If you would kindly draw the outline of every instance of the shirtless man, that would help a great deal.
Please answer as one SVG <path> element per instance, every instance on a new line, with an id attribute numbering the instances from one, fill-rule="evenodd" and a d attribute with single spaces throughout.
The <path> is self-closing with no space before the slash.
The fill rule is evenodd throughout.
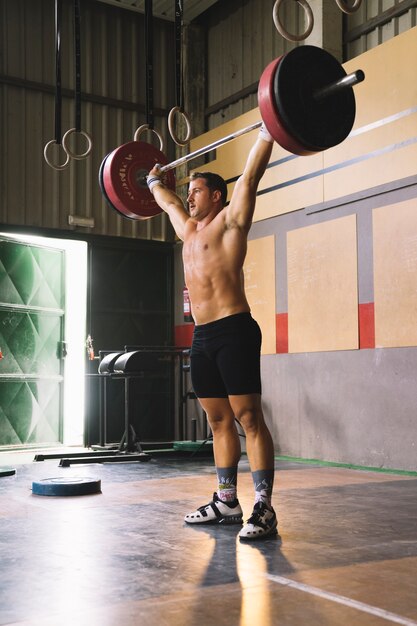
<path id="1" fill-rule="evenodd" d="M 243 265 L 247 249 L 247 239 L 254 213 L 257 187 L 270 159 L 273 140 L 263 126 L 256 141 L 250 152 L 243 173 L 236 183 L 230 203 L 226 208 L 227 185 L 220 176 L 210 173 L 194 173 L 191 177 L 187 198 L 189 214 L 178 195 L 164 186 L 161 181 L 159 167 L 155 166 L 147 177 L 148 186 L 158 204 L 168 215 L 177 235 L 183 242 L 183 258 L 186 284 L 189 291 L 195 327 L 190 359 L 193 389 L 207 417 L 213 436 L 213 448 L 219 488 L 210 503 L 185 516 L 185 522 L 190 524 L 213 523 L 221 524 L 242 523 L 243 513 L 237 498 L 237 472 L 241 451 L 235 419 L 241 424 L 246 436 L 246 448 L 255 488 L 255 501 L 253 513 L 239 533 L 240 539 L 255 539 L 277 534 L 277 519 L 271 503 L 274 474 L 274 450 L 272 438 L 264 420 L 261 403 L 260 358 L 261 333 L 258 325 L 251 315 L 243 284 Z"/>

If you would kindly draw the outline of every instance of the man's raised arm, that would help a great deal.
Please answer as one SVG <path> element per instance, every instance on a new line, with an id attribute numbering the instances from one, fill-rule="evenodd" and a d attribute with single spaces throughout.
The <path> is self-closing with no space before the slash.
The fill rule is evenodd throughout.
<path id="1" fill-rule="evenodd" d="M 255 143 L 249 153 L 245 167 L 243 172 L 236 183 L 230 203 L 226 210 L 226 223 L 230 226 L 237 226 L 249 230 L 252 220 L 255 207 L 257 189 L 260 181 L 267 167 L 271 154 L 274 140 L 269 134 L 264 125 L 262 125 Z"/>
<path id="2" fill-rule="evenodd" d="M 165 186 L 161 179 L 160 167 L 156 164 L 147 177 L 147 181 L 148 187 L 153 195 L 156 202 L 162 210 L 168 214 L 172 225 L 178 237 L 182 240 L 184 239 L 184 229 L 189 216 L 180 197 L 173 191 Z"/>

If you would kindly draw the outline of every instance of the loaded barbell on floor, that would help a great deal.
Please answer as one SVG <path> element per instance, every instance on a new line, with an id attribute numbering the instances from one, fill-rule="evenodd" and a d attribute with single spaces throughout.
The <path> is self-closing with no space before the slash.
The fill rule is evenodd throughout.
<path id="1" fill-rule="evenodd" d="M 146 176 L 156 163 L 160 163 L 164 182 L 170 189 L 175 189 L 175 178 L 173 172 L 175 168 L 215 149 L 259 127 L 264 123 L 267 129 L 277 143 L 290 152 L 300 156 L 313 154 L 338 145 L 349 135 L 355 119 L 356 107 L 353 86 L 364 80 L 364 73 L 360 70 L 348 75 L 338 61 L 329 53 L 314 46 L 300 46 L 274 60 L 266 67 L 259 81 L 258 102 L 262 120 L 242 129 L 169 163 L 162 151 L 150 144 L 138 141 L 129 142 L 117 148 L 105 157 L 100 167 L 99 182 L 104 196 L 110 205 L 124 216 L 133 219 L 147 219 L 162 212 L 147 187 Z"/>

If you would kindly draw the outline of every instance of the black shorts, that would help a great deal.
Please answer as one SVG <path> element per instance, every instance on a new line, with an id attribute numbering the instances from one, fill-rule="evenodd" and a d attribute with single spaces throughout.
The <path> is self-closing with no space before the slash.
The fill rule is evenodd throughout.
<path id="1" fill-rule="evenodd" d="M 191 352 L 191 378 L 194 392 L 198 398 L 225 398 L 231 395 L 241 395 L 257 393 L 261 393 L 260 361 L 261 333 L 259 326 L 249 313 L 244 312 L 195 327 Z"/>

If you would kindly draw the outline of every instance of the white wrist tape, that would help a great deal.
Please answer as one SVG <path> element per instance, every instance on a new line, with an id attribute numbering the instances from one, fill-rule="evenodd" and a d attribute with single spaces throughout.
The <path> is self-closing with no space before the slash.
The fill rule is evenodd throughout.
<path id="1" fill-rule="evenodd" d="M 268 131 L 264 123 L 262 125 L 259 132 L 259 137 L 266 141 L 273 144 L 274 140 Z"/>
<path id="2" fill-rule="evenodd" d="M 163 184 L 160 177 L 156 176 L 148 176 L 147 179 L 147 185 L 151 193 L 153 193 L 153 188 L 157 185 L 163 185 Z"/>

